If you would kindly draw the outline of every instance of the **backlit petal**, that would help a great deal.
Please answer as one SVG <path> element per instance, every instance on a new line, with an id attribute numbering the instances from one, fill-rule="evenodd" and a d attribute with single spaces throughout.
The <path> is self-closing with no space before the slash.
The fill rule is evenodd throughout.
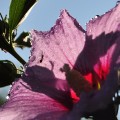
<path id="1" fill-rule="evenodd" d="M 83 49 L 85 40 L 84 32 L 85 32 L 82 28 L 77 22 L 77 21 L 68 14 L 66 10 L 62 10 L 60 17 L 57 21 L 56 24 L 50 31 L 46 32 L 39 32 L 35 30 L 34 29 L 31 33 L 32 41 L 32 45 L 31 56 L 29 62 L 27 63 L 27 67 L 23 76 L 14 83 L 10 91 L 10 97 L 8 101 L 1 107 L 0 112 L 0 119 L 5 120 L 40 120 L 60 120 L 62 116 L 64 116 L 72 107 L 73 103 L 70 94 L 70 89 L 68 83 L 67 84 L 65 73 L 61 71 L 62 67 L 66 64 L 67 64 L 72 68 L 76 60 L 79 53 Z"/>

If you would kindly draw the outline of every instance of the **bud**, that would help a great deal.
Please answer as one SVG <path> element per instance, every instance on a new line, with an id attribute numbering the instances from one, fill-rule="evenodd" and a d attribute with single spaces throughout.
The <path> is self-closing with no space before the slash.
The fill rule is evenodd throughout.
<path id="1" fill-rule="evenodd" d="M 15 66 L 11 61 L 5 60 L 1 60 L 0 63 L 0 87 L 3 87 L 11 84 L 15 79 L 17 74 L 17 70 Z"/>

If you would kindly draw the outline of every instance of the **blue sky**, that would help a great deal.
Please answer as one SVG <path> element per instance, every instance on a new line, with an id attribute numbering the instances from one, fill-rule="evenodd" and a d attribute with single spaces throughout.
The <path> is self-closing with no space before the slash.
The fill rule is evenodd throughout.
<path id="1" fill-rule="evenodd" d="M 19 34 L 23 31 L 29 31 L 33 29 L 35 29 L 45 31 L 49 30 L 55 23 L 56 20 L 59 16 L 61 8 L 62 9 L 67 9 L 70 14 L 75 18 L 77 19 L 77 20 L 84 29 L 85 29 L 85 23 L 87 22 L 96 15 L 101 15 L 108 11 L 109 9 L 113 8 L 116 4 L 116 0 L 78 0 L 39 0 L 39 1 L 32 10 L 27 19 L 22 24 L 19 28 L 18 30 L 18 34 Z M 0 12 L 4 15 L 8 14 L 9 4 L 10 4 L 10 0 L 0 0 Z M 0 59 L 7 59 L 12 60 L 15 64 L 19 65 L 19 62 L 10 55 L 6 53 L 6 54 L 1 51 L 0 52 Z M 27 61 L 30 54 L 30 49 L 25 49 L 23 50 L 17 49 L 18 53 Z M 1 90 L 0 88 L 0 92 L 1 94 Z M 5 90 L 4 92 L 6 93 Z"/>

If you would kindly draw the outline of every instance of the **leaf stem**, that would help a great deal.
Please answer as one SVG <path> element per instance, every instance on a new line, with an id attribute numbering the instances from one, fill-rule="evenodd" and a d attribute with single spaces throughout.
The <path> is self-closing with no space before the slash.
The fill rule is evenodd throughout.
<path id="1" fill-rule="evenodd" d="M 14 31 L 10 31 L 9 36 L 10 36 L 9 40 L 9 44 L 7 41 L 6 45 L 7 43 L 7 51 L 13 56 L 23 65 L 25 65 L 26 62 L 24 60 L 15 50 L 13 47 L 12 42 L 13 37 L 12 39 L 12 32 Z"/>
<path id="2" fill-rule="evenodd" d="M 25 65 L 26 62 L 22 59 L 24 58 L 21 58 L 21 57 L 15 50 L 12 46 L 11 44 L 10 46 L 10 42 L 9 44 L 5 39 L 3 40 L 2 40 L 1 44 L 5 47 L 2 47 L 2 49 L 7 51 L 8 52 L 13 56 L 23 65 Z"/>
<path id="3" fill-rule="evenodd" d="M 10 36 L 9 41 L 11 48 L 12 46 L 12 32 L 14 31 L 10 31 L 9 35 L 10 33 L 9 38 Z"/>
<path id="4" fill-rule="evenodd" d="M 20 55 L 19 57 L 19 54 L 13 49 L 15 48 L 10 48 L 12 49 L 8 52 L 13 56 L 23 65 L 25 65 L 26 62 L 25 62 L 23 58 L 22 59 Z"/>

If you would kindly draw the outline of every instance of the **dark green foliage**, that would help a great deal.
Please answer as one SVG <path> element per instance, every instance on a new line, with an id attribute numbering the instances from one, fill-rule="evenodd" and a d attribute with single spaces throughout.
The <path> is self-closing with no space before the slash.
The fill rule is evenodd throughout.
<path id="1" fill-rule="evenodd" d="M 9 11 L 9 17 L 8 19 L 7 14 L 4 18 L 0 12 L 0 47 L 2 51 L 8 52 L 12 55 L 23 65 L 26 63 L 23 59 L 23 58 L 18 55 L 15 50 L 14 47 L 18 47 L 22 49 L 25 47 L 31 47 L 30 41 L 29 34 L 28 32 L 22 32 L 16 39 L 17 33 L 17 29 L 18 25 L 20 25 L 27 16 L 29 12 L 33 6 L 38 0 L 11 0 Z M 0 87 L 7 86 L 5 85 L 10 85 L 15 79 L 16 78 L 20 76 L 17 73 L 17 69 L 13 63 L 11 61 L 7 60 L 1 60 L 0 63 Z"/>
<path id="2" fill-rule="evenodd" d="M 22 32 L 17 39 L 13 42 L 13 46 L 18 47 L 22 49 L 25 47 L 31 47 L 31 41 L 30 43 L 29 33 L 27 32 Z"/>
<path id="3" fill-rule="evenodd" d="M 0 63 L 0 87 L 3 87 L 9 85 L 14 81 L 17 76 L 17 70 L 15 66 L 11 61 L 5 60 L 1 60 Z"/>

